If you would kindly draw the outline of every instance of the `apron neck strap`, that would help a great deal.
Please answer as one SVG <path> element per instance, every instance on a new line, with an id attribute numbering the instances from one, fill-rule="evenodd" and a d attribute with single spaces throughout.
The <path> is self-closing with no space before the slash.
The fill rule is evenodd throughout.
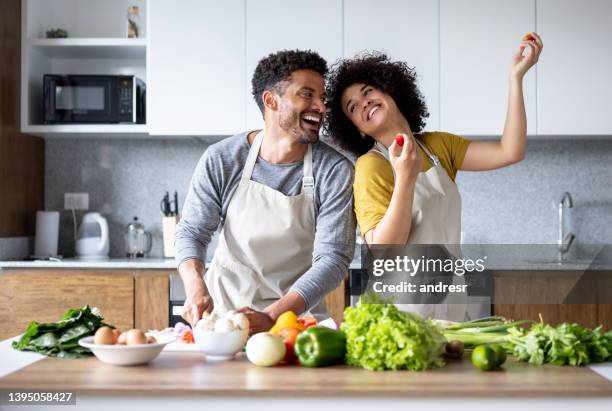
<path id="1" fill-rule="evenodd" d="M 303 168 L 302 193 L 312 193 L 314 188 L 314 182 L 312 160 L 312 144 L 308 144 L 308 148 L 303 161 Z"/>
<path id="2" fill-rule="evenodd" d="M 419 139 L 415 137 L 415 139 L 414 139 L 416 142 L 426 154 L 427 155 L 434 166 L 438 166 L 440 163 L 438 157 L 431 153 Z"/>
<path id="3" fill-rule="evenodd" d="M 250 180 L 262 143 L 265 132 L 265 128 L 257 134 L 249 150 L 247 158 L 241 177 L 241 181 L 246 181 Z M 248 133 L 247 136 L 248 139 Z"/>
<path id="4" fill-rule="evenodd" d="M 253 142 L 249 151 L 247 158 L 241 177 L 241 181 L 250 181 L 252 174 L 263 140 L 265 133 L 265 128 L 258 133 Z M 314 188 L 313 166 L 312 156 L 313 158 L 312 149 L 312 144 L 308 144 L 308 148 L 303 160 L 303 169 L 302 192 L 312 193 Z"/>

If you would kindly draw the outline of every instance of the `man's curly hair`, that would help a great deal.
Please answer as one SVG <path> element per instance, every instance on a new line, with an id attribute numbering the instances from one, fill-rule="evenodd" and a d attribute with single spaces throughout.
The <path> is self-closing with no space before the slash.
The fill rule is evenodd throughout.
<path id="1" fill-rule="evenodd" d="M 264 111 L 262 95 L 265 90 L 270 90 L 282 95 L 286 89 L 287 82 L 294 71 L 305 69 L 316 71 L 324 77 L 328 71 L 327 62 L 316 52 L 309 50 L 282 50 L 271 54 L 259 61 L 255 70 L 252 80 L 252 94 L 263 115 Z"/>
<path id="2" fill-rule="evenodd" d="M 327 86 L 327 109 L 324 133 L 336 141 L 339 146 L 345 150 L 360 156 L 368 151 L 373 147 L 375 140 L 369 136 L 362 138 L 359 131 L 342 110 L 342 94 L 350 86 L 357 83 L 363 83 L 374 87 L 391 96 L 408 122 L 413 133 L 418 133 L 425 127 L 425 120 L 429 115 L 424 99 L 416 85 L 416 72 L 404 62 L 391 62 L 385 53 L 374 52 L 359 55 L 354 58 L 340 61 L 333 66 Z"/>

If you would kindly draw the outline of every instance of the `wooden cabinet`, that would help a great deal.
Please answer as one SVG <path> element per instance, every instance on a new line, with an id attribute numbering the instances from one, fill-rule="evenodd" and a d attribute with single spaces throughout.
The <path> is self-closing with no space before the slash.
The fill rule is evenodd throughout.
<path id="1" fill-rule="evenodd" d="M 605 330 L 611 330 L 612 326 L 611 281 L 608 274 L 596 275 L 590 275 L 580 271 L 538 271 L 536 275 L 523 271 L 496 272 L 494 301 L 502 302 L 493 304 L 493 315 L 500 315 L 510 319 L 528 319 L 539 322 L 541 317 L 545 323 L 556 324 L 563 322 L 577 323 L 586 327 L 592 328 L 602 325 Z M 566 302 L 565 297 L 578 303 L 570 304 L 557 304 L 561 296 Z"/>
<path id="2" fill-rule="evenodd" d="M 17 0 L 10 0 L 2 3 L 2 12 L 0 16 L 0 55 L 2 59 L 0 66 L 0 194 L 2 200 L 0 204 L 0 237 L 22 237 L 35 235 L 35 222 L 36 210 L 44 209 L 44 177 L 45 145 L 42 139 L 20 134 L 20 78 L 21 74 L 20 53 L 20 40 L 21 36 L 20 17 L 21 2 Z M 19 259 L 25 255 L 12 256 Z"/>
<path id="3" fill-rule="evenodd" d="M 144 271 L 139 271 L 134 274 L 134 327 L 144 330 L 166 328 L 169 324 L 169 273 L 165 270 L 154 270 Z"/>
<path id="4" fill-rule="evenodd" d="M 99 308 L 107 323 L 112 324 L 122 330 L 138 327 L 144 329 L 157 329 L 167 327 L 169 305 L 168 274 L 166 270 L 136 271 L 108 270 L 104 271 L 90 270 L 15 269 L 11 270 L 0 270 L 0 340 L 23 333 L 29 321 L 48 322 L 57 322 L 64 312 L 71 308 L 81 307 L 87 304 Z"/>
<path id="5" fill-rule="evenodd" d="M 502 0 L 440 0 L 440 113 L 442 130 L 462 135 L 502 135 L 507 108 L 509 69 L 512 57 L 516 53 L 524 34 L 535 30 L 535 0 L 519 0 L 510 2 Z M 536 74 L 533 68 L 524 78 L 524 92 L 529 134 L 534 134 L 536 130 Z"/>
<path id="6" fill-rule="evenodd" d="M 342 281 L 338 288 L 326 295 L 325 300 L 329 314 L 334 320 L 339 325 L 343 320 L 343 316 L 344 310 L 348 303 L 348 288 L 346 278 L 345 281 Z"/>
<path id="7" fill-rule="evenodd" d="M 147 114 L 150 135 L 232 135 L 245 129 L 245 0 L 227 0 L 222 2 L 210 0 L 182 0 L 169 2 L 165 0 L 150 0 L 148 5 L 149 25 L 149 43 L 147 61 L 148 82 L 147 87 L 148 101 Z"/>
<path id="8" fill-rule="evenodd" d="M 612 135 L 612 81 L 610 77 L 612 62 L 612 2 L 605 0 L 538 0 L 537 27 L 546 45 L 538 66 L 538 134 L 563 135 Z"/>
<path id="9" fill-rule="evenodd" d="M 45 322 L 57 322 L 68 309 L 88 305 L 98 307 L 104 316 L 106 322 L 122 330 L 137 328 L 145 330 L 166 328 L 169 324 L 169 277 L 171 273 L 167 270 L 104 270 L 82 269 L 0 269 L 0 340 L 23 333 L 30 321 Z M 339 287 L 324 298 L 331 316 L 339 325 L 347 302 L 345 281 Z"/>
<path id="10" fill-rule="evenodd" d="M 405 1 L 383 0 L 377 1 L 374 9 L 370 0 L 353 0 L 344 3 L 344 58 L 353 58 L 357 53 L 376 51 L 384 52 L 393 60 L 403 61 L 416 70 L 419 90 L 423 93 L 430 115 L 426 123 L 426 130 L 432 131 L 440 130 L 439 107 L 439 65 L 440 61 L 439 48 L 438 3 L 425 0 L 411 0 Z"/>
<path id="11" fill-rule="evenodd" d="M 331 64 L 342 56 L 342 0 L 313 0 L 306 3 L 296 0 L 268 0 L 264 1 L 246 1 L 246 67 L 245 80 L 246 88 L 243 101 L 246 101 L 247 118 L 246 125 L 248 130 L 263 128 L 263 119 L 260 111 L 251 93 L 252 89 L 251 82 L 254 70 L 259 60 L 271 53 L 286 49 L 299 49 L 306 50 L 310 49 L 317 52 Z"/>

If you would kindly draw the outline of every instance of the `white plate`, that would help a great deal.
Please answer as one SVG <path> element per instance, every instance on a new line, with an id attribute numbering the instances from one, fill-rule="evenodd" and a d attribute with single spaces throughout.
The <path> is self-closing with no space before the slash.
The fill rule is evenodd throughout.
<path id="1" fill-rule="evenodd" d="M 156 336 L 158 343 L 135 345 L 101 345 L 93 343 L 95 337 L 85 337 L 79 340 L 79 345 L 90 349 L 99 360 L 106 363 L 114 365 L 133 365 L 144 364 L 149 362 L 156 358 L 166 345 L 176 340 L 171 336 Z"/>

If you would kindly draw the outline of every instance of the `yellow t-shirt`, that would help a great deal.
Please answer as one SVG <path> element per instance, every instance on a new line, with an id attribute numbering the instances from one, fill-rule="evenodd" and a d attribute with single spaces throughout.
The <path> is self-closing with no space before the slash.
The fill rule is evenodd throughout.
<path id="1" fill-rule="evenodd" d="M 362 235 L 376 227 L 385 214 L 392 197 L 394 185 L 394 175 L 389 161 L 377 153 L 366 153 L 357 159 L 355 167 L 354 192 L 355 211 L 357 220 Z M 468 147 L 471 141 L 450 133 L 442 132 L 425 132 L 414 136 L 433 154 L 437 156 L 442 166 L 453 181 L 462 163 Z M 423 160 L 422 172 L 426 171 L 433 166 L 425 152 L 417 145 Z"/>

